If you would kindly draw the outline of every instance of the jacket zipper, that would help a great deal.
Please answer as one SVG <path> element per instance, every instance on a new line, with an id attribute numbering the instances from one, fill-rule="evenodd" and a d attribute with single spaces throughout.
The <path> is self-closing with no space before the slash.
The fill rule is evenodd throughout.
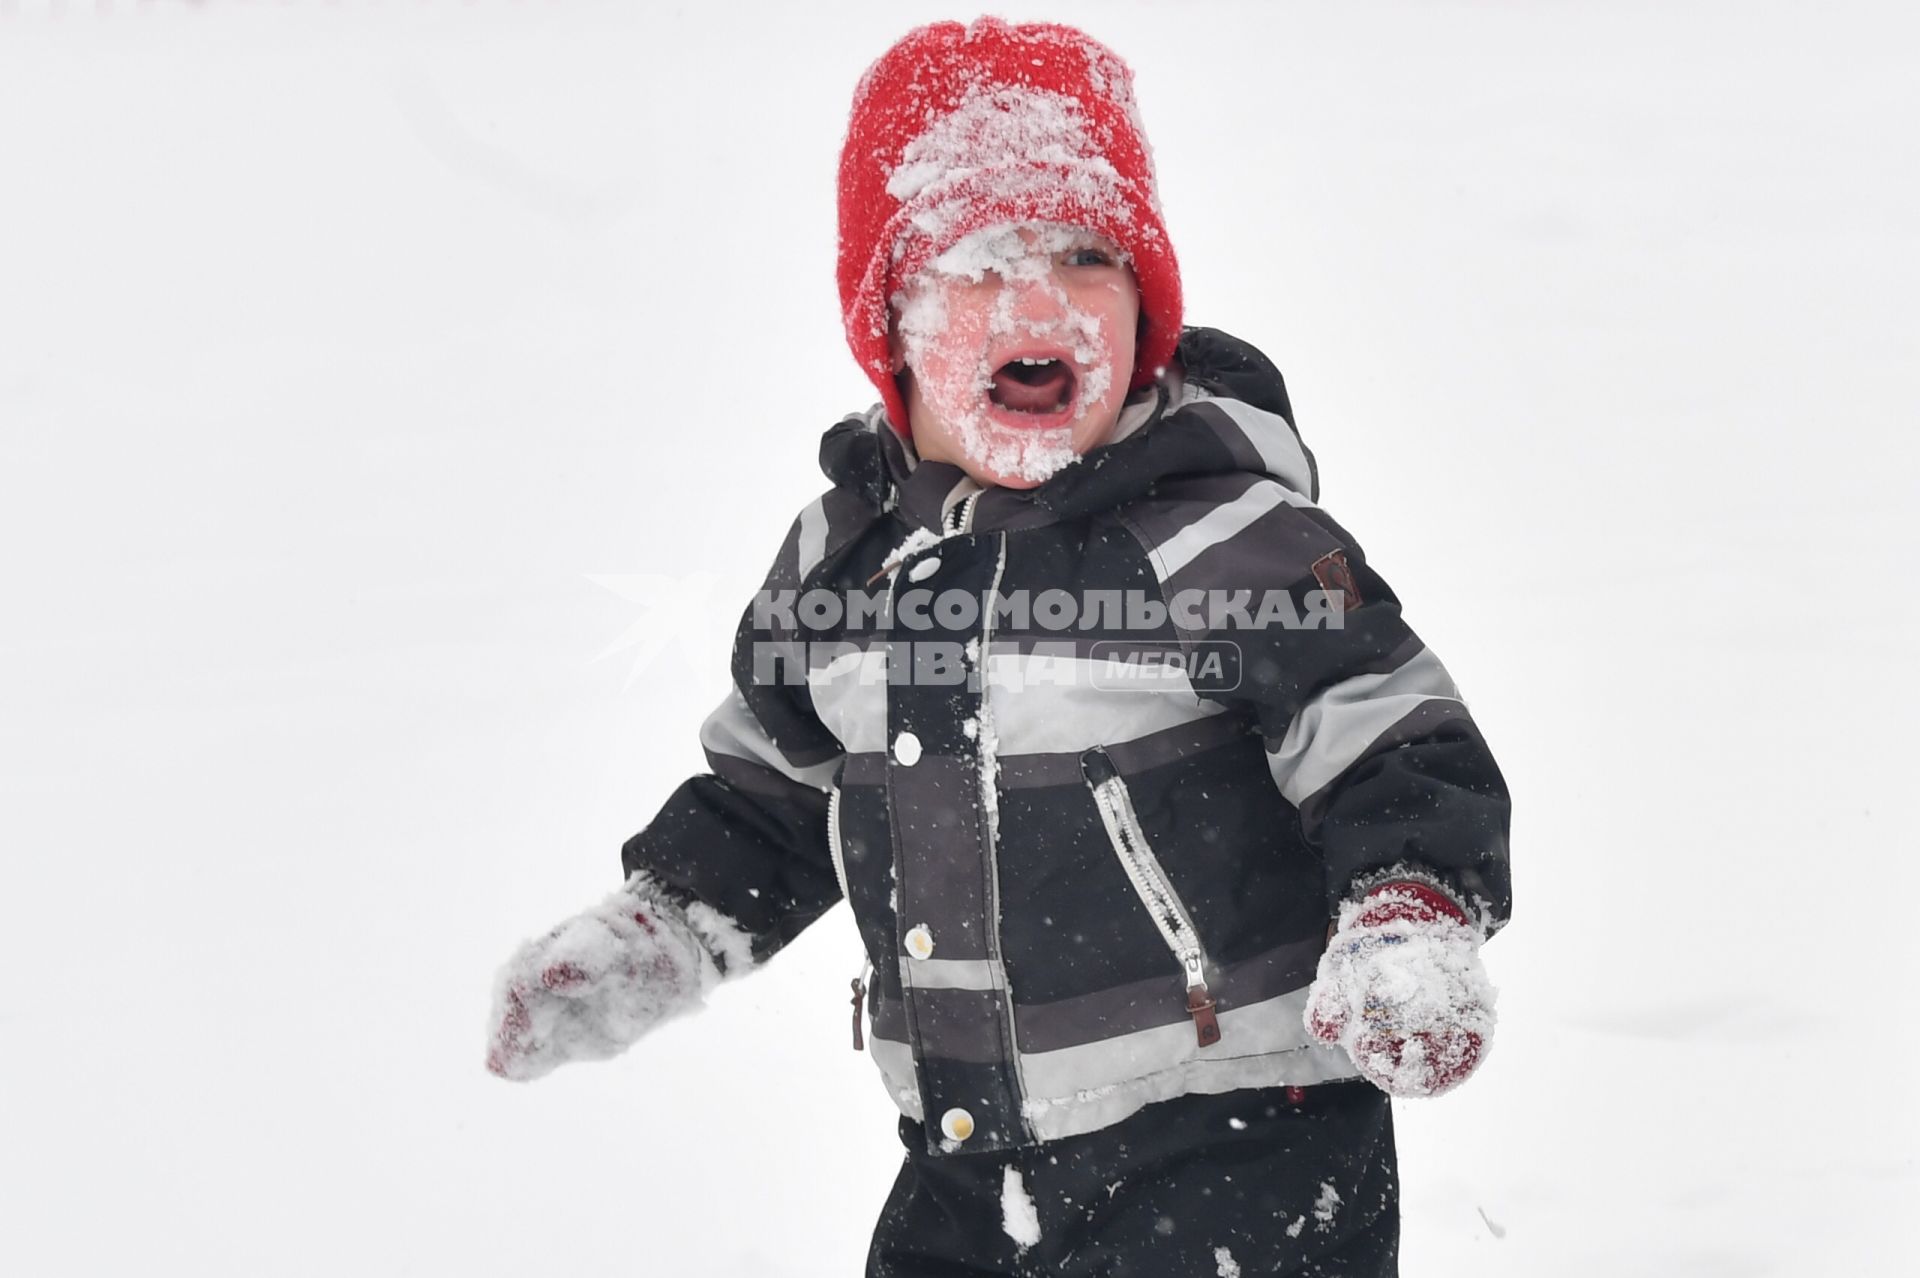
<path id="1" fill-rule="evenodd" d="M 840 788 L 837 783 L 830 788 L 828 800 L 827 826 L 829 851 L 833 870 L 843 895 L 851 909 L 851 900 L 839 823 Z M 862 1024 L 865 998 L 867 993 L 867 977 L 871 969 L 871 961 L 864 958 L 859 973 L 851 982 L 852 996 L 852 1044 L 855 1051 L 865 1050 Z"/>
<path id="2" fill-rule="evenodd" d="M 1194 1022 L 1198 1045 L 1206 1048 L 1220 1041 L 1221 1031 L 1205 977 L 1207 960 L 1192 919 L 1146 840 L 1125 784 L 1104 748 L 1096 747 L 1081 755 L 1083 773 L 1112 845 L 1131 884 L 1181 968 L 1187 985 L 1187 1012 Z"/>
<path id="3" fill-rule="evenodd" d="M 978 779 L 989 854 L 988 899 L 986 914 L 992 958 L 1001 977 L 998 982 L 1008 1040 L 1009 1065 L 1019 1096 L 1015 1099 L 1022 1128 L 1028 1127 L 1024 1111 L 1027 1090 L 1015 1033 L 1015 1014 L 1010 985 L 1004 976 L 1004 952 L 1002 946 L 996 822 L 997 797 L 987 790 L 998 782 L 983 765 Z M 989 686 L 985 668 L 992 648 L 993 608 L 983 609 L 978 655 L 983 736 Z M 1006 565 L 1007 547 L 1005 532 L 997 536 L 996 562 L 987 598 L 997 598 Z M 962 501 L 955 531 L 970 530 L 974 507 L 985 489 Z M 983 738 L 981 750 L 989 749 Z"/>
<path id="4" fill-rule="evenodd" d="M 843 896 L 851 907 L 851 901 L 839 824 L 840 786 L 836 783 L 829 789 L 827 823 L 828 843 L 832 867 Z"/>
<path id="5" fill-rule="evenodd" d="M 954 505 L 942 519 L 940 531 L 942 538 L 966 531 L 970 528 L 974 505 L 983 494 L 982 490 L 969 495 Z M 865 584 L 870 586 L 898 568 L 908 556 L 903 555 L 898 558 L 888 560 L 867 579 Z"/>
<path id="6" fill-rule="evenodd" d="M 950 511 L 951 525 L 948 531 L 949 535 L 970 530 L 974 508 L 986 490 L 982 489 L 969 495 L 956 504 Z"/>

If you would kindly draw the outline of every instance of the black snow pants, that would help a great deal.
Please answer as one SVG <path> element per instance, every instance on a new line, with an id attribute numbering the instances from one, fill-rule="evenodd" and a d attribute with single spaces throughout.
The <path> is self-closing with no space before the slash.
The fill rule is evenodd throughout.
<path id="1" fill-rule="evenodd" d="M 1188 1096 L 1152 1105 L 1109 1128 L 1012 1152 L 929 1156 L 920 1124 L 902 1119 L 907 1158 L 876 1226 L 866 1278 L 1254 1278 L 1255 1274 L 1392 1278 L 1396 1275 L 1399 1225 L 1396 1162 L 1388 1097 L 1367 1083 L 1351 1081 L 1303 1089 L 1242 1090 L 1215 1096 Z"/>

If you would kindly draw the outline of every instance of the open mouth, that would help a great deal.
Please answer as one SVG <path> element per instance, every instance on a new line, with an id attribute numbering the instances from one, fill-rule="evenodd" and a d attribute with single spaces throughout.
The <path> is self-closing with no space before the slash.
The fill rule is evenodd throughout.
<path id="1" fill-rule="evenodd" d="M 1045 356 L 1023 356 L 1007 361 L 992 376 L 987 395 L 994 405 L 1009 413 L 1040 417 L 1052 416 L 1065 412 L 1072 403 L 1077 383 L 1074 371 L 1065 359 Z"/>

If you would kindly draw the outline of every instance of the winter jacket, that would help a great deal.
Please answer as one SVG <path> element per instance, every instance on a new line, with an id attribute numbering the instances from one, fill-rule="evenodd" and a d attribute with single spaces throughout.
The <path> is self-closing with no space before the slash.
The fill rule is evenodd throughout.
<path id="1" fill-rule="evenodd" d="M 762 962 L 844 895 L 871 960 L 870 1051 L 895 1101 L 941 1152 L 997 1150 L 1093 1131 L 1173 1096 L 1354 1078 L 1346 1056 L 1307 1037 L 1300 1015 L 1333 912 L 1359 885 L 1398 873 L 1431 876 L 1474 905 L 1489 932 L 1508 918 L 1508 794 L 1497 766 L 1445 669 L 1403 620 L 1398 600 L 1349 534 L 1319 508 L 1315 463 L 1296 433 L 1282 377 L 1258 351 L 1214 330 L 1188 329 L 1173 376 L 1129 402 L 1111 441 L 1032 490 L 981 489 L 953 465 L 917 461 L 877 410 L 839 422 L 822 440 L 822 467 L 835 486 L 800 513 L 736 635 L 732 692 L 701 728 L 711 773 L 688 780 L 623 851 L 624 864 L 678 903 L 699 901 L 739 924 Z"/>

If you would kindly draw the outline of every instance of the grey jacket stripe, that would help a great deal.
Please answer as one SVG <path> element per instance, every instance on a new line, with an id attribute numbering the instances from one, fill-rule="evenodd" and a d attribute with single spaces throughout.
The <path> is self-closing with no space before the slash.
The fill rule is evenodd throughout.
<path id="1" fill-rule="evenodd" d="M 1069 658 L 995 652 L 986 662 L 990 686 L 997 690 L 1019 689 L 1019 696 L 997 695 L 992 700 L 999 756 L 1003 764 L 1012 755 L 1078 752 L 1099 745 L 1131 740 L 1212 717 L 1225 711 L 1220 703 L 1201 700 L 1182 676 L 1183 691 L 1170 691 L 1164 683 L 1142 691 L 1098 686 L 1098 663 Z"/>
<path id="2" fill-rule="evenodd" d="M 1225 712 L 1224 704 L 1199 698 L 1181 671 L 1171 670 L 1136 688 L 1112 687 L 1103 662 L 1059 655 L 994 651 L 988 656 L 987 675 L 993 698 L 997 754 L 1004 768 L 1015 756 L 1079 752 L 1097 745 L 1131 741 L 1211 719 Z M 879 649 L 846 653 L 809 676 L 815 712 L 852 757 L 885 754 L 886 654 Z M 872 780 L 863 769 L 853 780 Z"/>
<path id="3" fill-rule="evenodd" d="M 1077 1048 L 1022 1056 L 1023 1069 L 1040 1071 L 1026 1074 L 1030 1091 L 1024 1113 L 1039 1138 L 1049 1141 L 1104 1128 L 1152 1103 L 1191 1092 L 1214 1093 L 1243 1088 L 1311 1085 L 1357 1077 L 1342 1050 L 1305 1041 L 1300 1027 L 1304 990 L 1222 1014 L 1223 1044 L 1199 1050 L 1188 1021 Z M 896 1106 L 910 1119 L 923 1120 L 924 1114 L 911 1045 L 882 1035 L 877 1024 L 868 1049 Z M 1238 1043 L 1242 1050 L 1227 1055 L 1220 1051 L 1228 1043 Z"/>
<path id="4" fill-rule="evenodd" d="M 1261 515 L 1284 503 L 1288 490 L 1278 483 L 1264 482 L 1253 485 L 1237 498 L 1217 506 L 1205 509 L 1205 513 L 1153 548 L 1151 553 L 1160 578 L 1164 582 L 1208 548 L 1231 537 L 1251 524 Z"/>
<path id="5" fill-rule="evenodd" d="M 1312 472 L 1305 453 L 1294 431 L 1284 418 L 1236 399 L 1207 399 L 1194 404 L 1188 411 L 1208 416 L 1235 456 L 1249 470 L 1262 471 L 1273 475 L 1298 493 L 1305 494 L 1312 491 Z"/>
<path id="6" fill-rule="evenodd" d="M 886 698 L 887 654 L 883 646 L 842 654 L 817 670 L 809 670 L 809 689 L 816 716 L 850 754 L 883 753 L 886 748 Z"/>
<path id="7" fill-rule="evenodd" d="M 1189 1093 L 1211 1093 L 1288 1085 L 1305 1086 L 1357 1077 L 1339 1049 L 1315 1045 L 1278 1053 L 1258 1055 L 1195 1055 L 1143 1077 L 1097 1088 L 1077 1089 L 1052 1096 L 1029 1096 L 1024 1113 L 1039 1139 L 1056 1140 L 1105 1128 L 1152 1103 Z M 877 1036 L 869 1039 L 869 1052 L 896 1107 L 909 1118 L 923 1122 L 924 1114 L 910 1045 Z M 1193 1036 L 1189 1025 L 1153 1032 L 1163 1038 L 1182 1037 L 1190 1044 Z"/>
<path id="8" fill-rule="evenodd" d="M 1117 515 L 1123 522 L 1133 525 L 1144 546 L 1149 549 L 1166 541 L 1206 511 L 1239 498 L 1258 485 L 1274 482 L 1262 476 L 1240 471 L 1175 478 L 1165 486 L 1121 507 Z"/>
<path id="9" fill-rule="evenodd" d="M 810 766 L 800 766 L 790 761 L 767 735 L 736 687 L 703 722 L 698 738 L 712 765 L 717 755 L 759 764 L 792 781 L 824 791 L 829 789 L 839 756 Z"/>
<path id="10" fill-rule="evenodd" d="M 1143 637 L 1137 632 L 1116 638 L 1111 630 L 1085 633 L 1062 631 L 993 636 L 990 654 L 1108 662 L 1134 657 L 1164 654 L 1181 646 L 1174 637 Z M 857 660 L 857 654 L 884 650 L 897 636 L 881 632 L 843 636 L 809 642 L 805 652 L 810 677 L 823 678 L 830 667 L 842 678 Z M 1097 606 L 1089 606 L 1089 612 L 1098 617 L 1104 617 Z M 912 632 L 897 637 L 911 639 Z"/>
<path id="11" fill-rule="evenodd" d="M 938 989 L 994 990 L 999 988 L 993 964 L 990 960 L 919 958 L 904 955 L 899 962 L 902 985 L 919 990 Z"/>
<path id="12" fill-rule="evenodd" d="M 1370 757 L 1404 743 L 1432 737 L 1442 725 L 1451 725 L 1453 732 L 1480 740 L 1479 730 L 1462 702 L 1433 697 L 1422 702 L 1375 738 L 1361 758 Z M 1340 777 L 1335 777 L 1297 805 L 1303 827 L 1309 831 L 1317 828 L 1340 782 Z"/>
<path id="13" fill-rule="evenodd" d="M 1423 646 L 1392 672 L 1357 675 L 1328 687 L 1301 708 L 1278 743 L 1269 744 L 1268 765 L 1283 796 L 1298 807 L 1364 756 L 1386 732 L 1422 705 L 1436 699 L 1459 703 L 1458 690 L 1432 650 Z"/>
<path id="14" fill-rule="evenodd" d="M 1329 1058 L 1308 1069 L 1320 1078 L 1352 1076 L 1352 1069 L 1340 1048 L 1324 1048 L 1308 1036 L 1302 1019 L 1307 993 L 1303 988 L 1261 1002 L 1219 1013 L 1222 1040 L 1212 1048 L 1199 1048 L 1191 1021 L 1183 1016 L 1177 1023 L 1117 1036 L 1085 1045 L 1022 1055 L 1022 1073 L 1034 1098 L 1070 1098 L 1093 1089 L 1120 1086 L 1204 1060 L 1298 1052 L 1304 1056 Z"/>
<path id="15" fill-rule="evenodd" d="M 798 520 L 797 557 L 797 580 L 803 582 L 825 557 L 828 525 L 825 508 L 826 496 L 815 500 L 801 511 Z"/>
<path id="16" fill-rule="evenodd" d="M 1027 1121 L 1038 1139 L 1050 1141 L 1080 1135 L 1112 1125 L 1152 1103 L 1194 1093 L 1214 1094 L 1241 1089 L 1312 1085 L 1358 1077 L 1339 1048 L 1315 1046 L 1277 1054 L 1193 1057 L 1155 1073 L 1109 1086 L 1057 1098 L 1029 1097 L 1025 1109 Z M 1174 1027 L 1156 1034 L 1193 1036 L 1190 1026 Z"/>
<path id="17" fill-rule="evenodd" d="M 1297 511 L 1302 504 L 1296 495 L 1286 494 L 1286 499 L 1275 503 L 1233 534 L 1207 546 L 1162 584 L 1170 597 L 1182 591 L 1218 587 L 1223 582 L 1235 582 L 1250 588 L 1269 590 L 1286 588 L 1310 579 L 1315 561 L 1332 549 L 1342 549 L 1340 542 L 1323 526 Z M 1253 594 L 1248 601 L 1257 609 L 1261 595 Z M 1262 488 L 1285 492 L 1269 482 Z"/>

